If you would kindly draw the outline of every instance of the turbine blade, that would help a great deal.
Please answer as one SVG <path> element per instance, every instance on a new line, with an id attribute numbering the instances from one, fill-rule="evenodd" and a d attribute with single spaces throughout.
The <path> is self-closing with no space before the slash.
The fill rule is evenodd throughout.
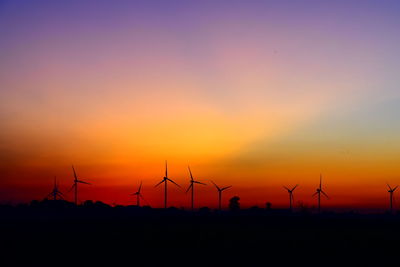
<path id="1" fill-rule="evenodd" d="M 392 189 L 388 183 L 387 186 L 388 186 L 391 191 Z"/>
<path id="2" fill-rule="evenodd" d="M 212 180 L 211 182 L 217 189 L 219 192 L 221 190 Z"/>
<path id="3" fill-rule="evenodd" d="M 187 187 L 186 194 L 193 186 L 192 182 L 188 188 Z"/>
<path id="4" fill-rule="evenodd" d="M 139 197 L 142 199 L 147 202 L 148 205 L 150 203 L 148 202 L 147 201 L 142 195 L 143 194 L 139 194 Z"/>
<path id="5" fill-rule="evenodd" d="M 313 197 L 318 194 L 318 190 L 317 192 L 316 192 L 311 196 Z"/>
<path id="6" fill-rule="evenodd" d="M 232 187 L 233 186 L 229 186 L 225 187 L 219 190 L 222 191 L 223 191 Z"/>
<path id="7" fill-rule="evenodd" d="M 77 180 L 77 177 L 76 172 L 73 165 L 72 166 L 72 167 L 74 175 L 75 180 Z"/>
<path id="8" fill-rule="evenodd" d="M 193 181 L 194 180 L 192 174 L 190 167 L 189 165 L 188 168 L 190 175 L 191 181 Z"/>
<path id="9" fill-rule="evenodd" d="M 70 192 L 75 188 L 76 184 L 74 183 L 72 186 L 67 192 Z"/>
<path id="10" fill-rule="evenodd" d="M 325 192 L 321 190 L 321 193 L 326 197 L 329 199 L 329 197 Z"/>
<path id="11" fill-rule="evenodd" d="M 398 187 L 397 185 L 394 189 L 393 187 L 393 191 L 395 191 Z"/>
<path id="12" fill-rule="evenodd" d="M 142 181 L 141 181 L 138 191 L 139 193 L 141 191 L 142 185 Z"/>
<path id="13" fill-rule="evenodd" d="M 167 160 L 165 162 L 166 171 L 165 169 L 165 176 L 168 177 L 168 173 Z"/>
<path id="14" fill-rule="evenodd" d="M 78 180 L 75 182 L 89 185 L 92 185 L 90 183 Z"/>
<path id="15" fill-rule="evenodd" d="M 180 188 L 182 187 L 176 183 L 172 180 L 168 178 L 166 179 L 171 182 Z"/>
<path id="16" fill-rule="evenodd" d="M 298 187 L 298 183 L 297 185 L 293 187 L 291 191 L 293 191 Z"/>
<path id="17" fill-rule="evenodd" d="M 290 191 L 290 189 L 285 186 L 282 187 L 288 191 Z"/>
<path id="18" fill-rule="evenodd" d="M 140 194 L 139 196 L 149 205 L 150 205 L 148 201 Z"/>
<path id="19" fill-rule="evenodd" d="M 205 185 L 207 184 L 197 181 L 193 181 L 193 183 L 204 185 Z"/>
<path id="20" fill-rule="evenodd" d="M 163 179 L 163 180 L 154 186 L 155 187 L 156 187 L 163 183 L 164 181 L 165 183 L 165 179 Z"/>

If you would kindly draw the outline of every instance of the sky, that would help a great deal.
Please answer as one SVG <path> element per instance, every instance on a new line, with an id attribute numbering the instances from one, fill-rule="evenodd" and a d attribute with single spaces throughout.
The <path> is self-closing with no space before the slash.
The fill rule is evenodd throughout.
<path id="1" fill-rule="evenodd" d="M 289 197 L 282 187 L 300 184 L 295 194 L 295 205 L 316 206 L 316 200 L 311 197 L 322 173 L 324 190 L 330 197 L 323 205 L 333 208 L 386 208 L 389 202 L 385 183 L 400 184 L 400 50 L 399 46 L 400 6 L 399 1 L 284 1 L 40 1 L 0 1 L 0 203 L 17 203 L 44 198 L 51 189 L 54 176 L 58 177 L 61 189 L 72 201 L 72 163 L 81 179 L 94 184 L 80 188 L 79 201 L 91 199 L 113 204 L 135 204 L 135 199 L 130 196 L 143 180 L 143 194 L 148 204 L 155 207 L 163 206 L 163 188 L 153 188 L 163 177 L 165 160 L 168 160 L 170 178 L 185 188 L 189 185 L 188 164 L 197 179 L 209 185 L 197 188 L 196 205 L 216 207 L 218 194 L 209 181 L 233 187 L 224 194 L 224 206 L 231 196 L 239 195 L 243 207 L 263 206 L 270 201 L 274 207 L 286 207 Z M 191 197 L 181 189 L 170 186 L 170 206 L 189 207 Z M 395 196 L 395 205 L 400 208 L 400 191 Z"/>

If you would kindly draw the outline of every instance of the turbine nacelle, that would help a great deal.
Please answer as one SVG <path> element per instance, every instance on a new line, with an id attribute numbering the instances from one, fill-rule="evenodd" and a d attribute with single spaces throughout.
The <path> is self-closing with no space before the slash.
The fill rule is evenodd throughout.
<path id="1" fill-rule="evenodd" d="M 316 191 L 313 195 L 313 196 L 322 194 L 323 195 L 328 199 L 329 199 L 329 197 L 323 190 L 318 188 L 317 190 L 316 188 Z"/>
<path id="2" fill-rule="evenodd" d="M 295 186 L 291 189 L 287 188 L 289 187 L 283 186 L 286 190 L 287 190 L 289 194 L 293 193 L 293 191 L 299 186 L 297 185 Z"/>
<path id="3" fill-rule="evenodd" d="M 79 180 L 73 165 L 72 166 L 74 177 L 74 184 L 80 183 L 84 184 L 91 185 L 90 183 L 80 180 Z"/>
<path id="4" fill-rule="evenodd" d="M 212 181 L 211 182 L 216 188 L 218 192 L 219 208 L 219 210 L 222 210 L 222 204 L 221 206 L 222 200 L 222 193 L 223 191 L 228 189 L 232 187 L 233 186 L 228 186 L 221 188 L 216 184 Z"/>
<path id="5" fill-rule="evenodd" d="M 394 193 L 392 192 L 397 191 L 395 190 L 399 187 L 397 186 L 393 188 L 388 184 L 387 185 L 389 189 L 388 190 L 389 193 Z"/>
<path id="6" fill-rule="evenodd" d="M 190 191 L 191 189 L 191 207 L 193 211 L 194 209 L 194 188 L 195 184 L 206 185 L 206 184 L 199 181 L 194 180 L 190 167 L 191 166 L 188 166 L 188 170 L 190 175 L 190 184 L 186 191 L 186 193 Z"/>
<path id="7" fill-rule="evenodd" d="M 74 188 L 75 190 L 75 203 L 77 206 L 78 199 L 78 195 L 77 197 L 78 192 L 77 192 L 79 182 L 80 184 L 84 184 L 91 185 L 90 183 L 80 180 L 79 180 L 73 165 L 72 166 L 74 178 L 74 182 L 70 190 L 69 191 L 73 190 Z"/>
<path id="8" fill-rule="evenodd" d="M 140 195 L 141 197 L 141 194 L 142 182 L 141 182 L 137 192 L 131 194 L 129 194 L 133 196 L 134 195 Z"/>
<path id="9" fill-rule="evenodd" d="M 144 198 L 141 193 L 142 183 L 142 181 L 141 181 L 138 189 L 135 193 L 129 194 L 132 196 L 136 196 L 137 198 L 137 206 L 140 206 L 140 199 L 143 199 L 144 201 Z"/>
<path id="10" fill-rule="evenodd" d="M 64 195 L 63 193 L 59 191 L 58 185 L 56 177 L 54 179 L 54 183 L 53 190 L 48 194 L 46 198 L 52 197 L 54 201 L 55 200 L 56 200 L 58 196 L 59 199 L 63 199 Z"/>
<path id="11" fill-rule="evenodd" d="M 232 187 L 233 186 L 228 186 L 221 188 L 212 181 L 211 182 L 216 188 L 219 192 L 221 192 Z"/>
<path id="12" fill-rule="evenodd" d="M 161 181 L 153 187 L 157 187 L 161 184 L 163 183 L 165 184 L 164 195 L 165 193 L 164 202 L 164 208 L 167 208 L 167 185 L 168 181 L 172 183 L 178 187 L 180 188 L 182 187 L 169 178 L 168 177 L 168 171 L 167 160 L 165 163 L 165 175 Z"/>
<path id="13" fill-rule="evenodd" d="M 206 185 L 206 184 L 199 181 L 194 180 L 190 167 L 189 165 L 188 168 L 190 176 L 190 184 L 189 188 L 193 186 L 194 182 L 196 184 Z"/>

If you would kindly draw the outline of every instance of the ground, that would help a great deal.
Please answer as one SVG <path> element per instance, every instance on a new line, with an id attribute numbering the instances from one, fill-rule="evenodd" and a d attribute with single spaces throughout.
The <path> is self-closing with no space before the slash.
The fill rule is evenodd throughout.
<path id="1" fill-rule="evenodd" d="M 217 212 L 205 210 L 193 213 L 172 209 L 167 211 L 132 207 L 100 207 L 39 208 L 26 207 L 22 208 L 1 208 L 1 261 L 7 264 L 0 266 L 61 266 L 97 266 L 101 265 L 118 266 L 260 266 L 299 266 L 300 264 L 310 266 L 375 266 L 396 265 L 399 248 L 400 234 L 399 227 L 400 217 L 393 215 L 375 215 L 339 214 L 333 213 L 317 215 L 302 213 L 302 214 L 260 209 L 235 212 Z"/>

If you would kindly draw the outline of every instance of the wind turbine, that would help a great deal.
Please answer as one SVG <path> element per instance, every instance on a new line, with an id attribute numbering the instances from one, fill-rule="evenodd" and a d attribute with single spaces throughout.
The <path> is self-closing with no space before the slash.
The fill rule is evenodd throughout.
<path id="1" fill-rule="evenodd" d="M 318 195 L 318 213 L 320 213 L 321 203 L 321 192 L 328 200 L 329 198 L 329 197 L 322 189 L 322 175 L 320 175 L 320 181 L 319 188 L 317 188 L 315 193 L 312 196 Z"/>
<path id="2" fill-rule="evenodd" d="M 154 187 L 158 187 L 160 184 L 164 183 L 164 207 L 166 210 L 167 206 L 167 185 L 168 181 L 171 182 L 177 186 L 180 187 L 179 185 L 172 180 L 168 178 L 168 174 L 167 161 L 164 163 L 166 164 L 165 177 Z"/>
<path id="3" fill-rule="evenodd" d="M 74 183 L 70 190 L 70 192 L 73 188 L 74 190 L 74 202 L 76 206 L 78 203 L 78 184 L 80 183 L 90 185 L 92 184 L 79 180 L 75 171 L 74 166 L 72 166 L 74 177 Z"/>
<path id="4" fill-rule="evenodd" d="M 143 197 L 141 193 L 142 183 L 142 181 L 141 181 L 138 191 L 130 195 L 138 197 L 137 198 L 137 206 L 140 207 L 140 198 L 144 198 Z"/>
<path id="5" fill-rule="evenodd" d="M 54 179 L 54 186 L 51 192 L 51 193 L 48 194 L 47 199 L 50 197 L 52 197 L 53 200 L 57 200 L 57 198 L 62 199 L 63 199 L 63 193 L 59 191 L 57 181 L 55 176 Z"/>
<path id="6" fill-rule="evenodd" d="M 393 194 L 395 190 L 396 190 L 398 186 L 397 186 L 393 188 L 392 189 L 388 183 L 387 185 L 389 189 L 388 191 L 390 195 L 390 211 L 392 214 L 393 208 Z"/>
<path id="7" fill-rule="evenodd" d="M 218 186 L 212 181 L 211 181 L 214 185 L 218 191 L 219 203 L 219 210 L 223 209 L 222 208 L 221 202 L 222 198 L 222 192 L 227 189 L 231 188 L 233 186 L 229 186 L 221 188 Z"/>
<path id="8" fill-rule="evenodd" d="M 297 184 L 296 186 L 295 186 L 291 189 L 288 188 L 284 186 L 283 187 L 288 191 L 289 195 L 289 208 L 291 212 L 292 210 L 292 202 L 294 201 L 293 192 L 298 186 Z"/>
<path id="9" fill-rule="evenodd" d="M 190 184 L 187 190 L 186 189 L 186 194 L 191 188 L 191 206 L 192 212 L 194 209 L 194 184 L 197 184 L 206 185 L 206 184 L 199 181 L 195 181 L 193 178 L 191 170 L 189 166 L 188 165 L 188 169 L 190 174 Z"/>

